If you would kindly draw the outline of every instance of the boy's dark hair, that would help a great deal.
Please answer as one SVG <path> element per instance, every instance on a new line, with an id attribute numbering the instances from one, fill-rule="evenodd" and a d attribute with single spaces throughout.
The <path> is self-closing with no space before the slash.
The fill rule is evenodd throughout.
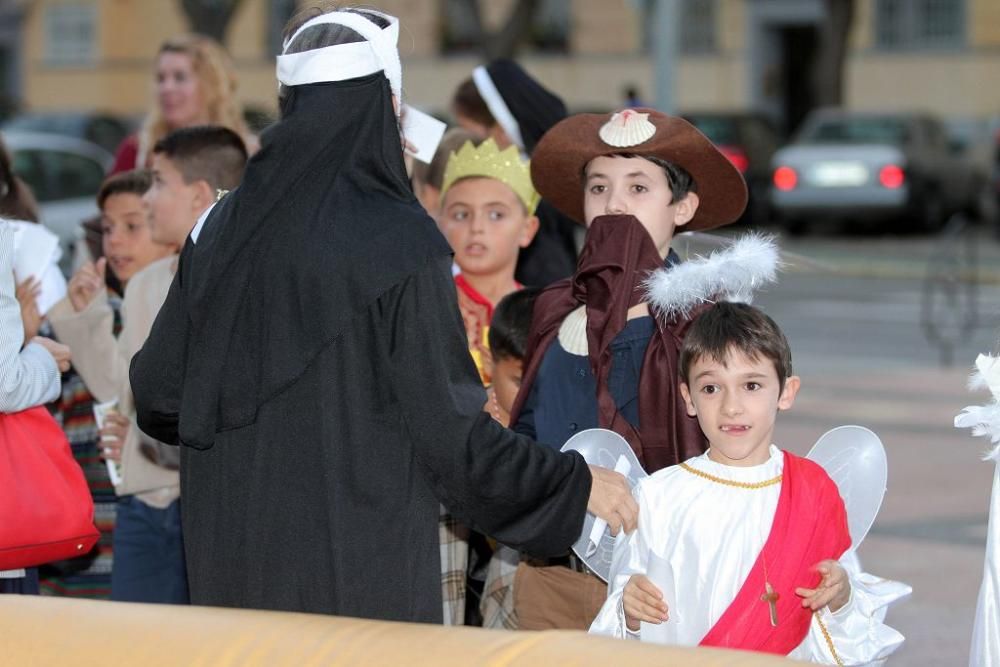
<path id="1" fill-rule="evenodd" d="M 691 192 L 697 192 L 697 185 L 690 173 L 682 167 L 671 162 L 655 156 L 623 152 L 611 154 L 612 157 L 636 158 L 642 158 L 664 169 L 671 191 L 672 197 L 671 204 L 682 200 Z"/>
<path id="2" fill-rule="evenodd" d="M 792 373 L 791 351 L 786 338 L 774 320 L 757 308 L 744 303 L 718 302 L 707 309 L 696 319 L 687 332 L 679 355 L 679 371 L 681 380 L 688 384 L 690 368 L 696 361 L 706 358 L 724 364 L 729 353 L 734 350 L 755 361 L 763 357 L 773 362 L 779 381 L 779 391 L 783 390 L 785 381 Z"/>
<path id="3" fill-rule="evenodd" d="M 509 359 L 522 360 L 525 355 L 525 350 L 532 319 L 534 303 L 541 289 L 528 287 L 517 291 L 502 298 L 495 308 L 489 331 L 489 344 L 491 353 L 494 359 Z"/>
<path id="4" fill-rule="evenodd" d="M 248 157 L 244 142 L 236 132 L 222 126 L 202 125 L 173 131 L 154 144 L 153 153 L 165 156 L 175 165 L 187 185 L 203 179 L 213 189 L 230 190 L 238 186 L 242 178 Z"/>
<path id="5" fill-rule="evenodd" d="M 145 169 L 136 169 L 111 175 L 106 178 L 101 185 L 97 195 L 97 207 L 102 210 L 108 198 L 120 194 L 133 194 L 141 197 L 148 191 L 152 183 L 151 173 Z"/>

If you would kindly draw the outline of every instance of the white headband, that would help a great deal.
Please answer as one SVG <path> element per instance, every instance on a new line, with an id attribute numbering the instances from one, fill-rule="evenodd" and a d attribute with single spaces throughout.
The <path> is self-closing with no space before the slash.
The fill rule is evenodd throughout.
<path id="1" fill-rule="evenodd" d="M 477 66 L 473 72 L 473 80 L 478 92 L 483 99 L 494 118 L 501 126 L 512 141 L 517 145 L 520 150 L 524 151 L 525 147 L 518 124 L 484 66 Z"/>
<path id="2" fill-rule="evenodd" d="M 329 46 L 292 54 L 284 54 L 277 56 L 277 79 L 282 84 L 290 86 L 347 80 L 383 71 L 397 100 L 402 104 L 401 87 L 401 65 L 397 47 L 400 23 L 396 17 L 374 12 L 388 21 L 389 25 L 383 29 L 363 15 L 349 12 L 332 12 L 315 17 L 304 24 L 283 44 L 283 52 L 305 30 L 317 25 L 332 24 L 345 26 L 360 34 L 366 41 Z"/>

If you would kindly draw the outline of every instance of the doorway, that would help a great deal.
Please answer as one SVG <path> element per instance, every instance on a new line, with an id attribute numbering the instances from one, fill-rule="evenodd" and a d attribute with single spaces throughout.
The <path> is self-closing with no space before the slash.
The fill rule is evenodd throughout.
<path id="1" fill-rule="evenodd" d="M 817 28 L 812 25 L 791 25 L 778 28 L 782 66 L 782 72 L 780 88 L 782 101 L 784 130 L 787 137 L 797 131 L 803 119 L 815 106 L 816 97 L 812 79 L 819 37 Z"/>

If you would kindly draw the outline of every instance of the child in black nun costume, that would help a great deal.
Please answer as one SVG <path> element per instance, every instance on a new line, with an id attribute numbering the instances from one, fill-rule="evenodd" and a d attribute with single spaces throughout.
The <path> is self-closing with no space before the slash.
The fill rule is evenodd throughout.
<path id="1" fill-rule="evenodd" d="M 248 164 L 243 183 L 218 202 L 195 244 L 188 239 L 177 276 L 145 346 L 132 361 L 131 376 L 140 427 L 158 440 L 181 445 L 183 516 L 191 598 L 193 604 L 315 612 L 381 619 L 442 622 L 438 528 L 439 501 L 456 515 L 512 546 L 542 555 L 561 553 L 578 537 L 587 509 L 630 531 L 637 511 L 624 479 L 604 469 L 590 469 L 580 456 L 555 452 L 502 428 L 482 410 L 487 399 L 472 361 L 455 298 L 450 249 L 408 187 L 396 114 L 401 92 L 397 18 L 369 10 L 344 10 L 318 14 L 298 25 L 278 62 L 278 79 L 283 86 L 282 119 L 263 135 L 263 147 Z"/>
<path id="2" fill-rule="evenodd" d="M 549 129 L 567 116 L 567 110 L 562 100 L 529 75 L 520 65 L 510 59 L 498 59 L 485 66 L 476 67 L 472 76 L 460 85 L 453 96 L 452 109 L 460 126 L 484 138 L 492 137 L 501 149 L 515 144 L 525 156 L 530 156 L 536 144 Z M 534 241 L 520 252 L 515 278 L 524 285 L 542 287 L 574 274 L 577 257 L 575 236 L 577 225 L 543 199 L 536 210 L 540 225 Z"/>

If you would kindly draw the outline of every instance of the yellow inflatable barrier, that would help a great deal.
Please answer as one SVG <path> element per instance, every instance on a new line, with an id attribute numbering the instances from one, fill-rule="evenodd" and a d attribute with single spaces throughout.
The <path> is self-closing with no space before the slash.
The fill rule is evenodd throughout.
<path id="1" fill-rule="evenodd" d="M 0 663 L 6 667 L 65 665 L 76 667 L 133 665 L 137 667 L 184 666 L 364 665 L 421 666 L 447 667 L 452 665 L 556 667 L 574 665 L 645 667 L 679 665 L 695 667 L 763 667 L 793 664 L 788 660 L 772 656 L 732 651 L 665 647 L 594 637 L 576 631 L 512 632 L 375 621 L 307 614 L 214 608 L 121 603 L 0 594 Z"/>

